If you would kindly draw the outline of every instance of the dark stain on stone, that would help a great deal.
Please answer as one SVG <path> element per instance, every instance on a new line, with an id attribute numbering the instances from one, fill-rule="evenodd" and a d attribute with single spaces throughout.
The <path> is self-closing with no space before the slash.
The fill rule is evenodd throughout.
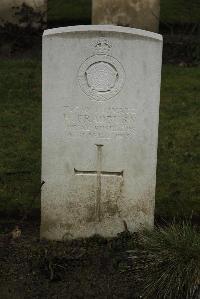
<path id="1" fill-rule="evenodd" d="M 119 210 L 116 202 L 112 202 L 109 200 L 105 202 L 102 205 L 102 211 L 104 215 L 108 214 L 110 216 L 116 216 L 114 215 L 118 214 Z"/>

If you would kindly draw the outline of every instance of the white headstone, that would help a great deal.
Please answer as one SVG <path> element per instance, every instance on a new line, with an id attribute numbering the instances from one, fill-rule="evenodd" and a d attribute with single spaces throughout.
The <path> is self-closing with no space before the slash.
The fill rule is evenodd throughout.
<path id="1" fill-rule="evenodd" d="M 44 32 L 43 41 L 43 118 L 42 157 L 42 179 L 45 183 L 42 190 L 42 214 L 41 237 L 58 240 L 69 238 L 87 237 L 97 234 L 107 237 L 112 237 L 126 229 L 132 232 L 138 230 L 142 227 L 152 227 L 154 218 L 154 201 L 156 178 L 157 146 L 158 132 L 161 68 L 162 44 L 162 37 L 157 34 L 132 28 L 104 25 L 95 26 L 80 26 L 52 29 Z"/>

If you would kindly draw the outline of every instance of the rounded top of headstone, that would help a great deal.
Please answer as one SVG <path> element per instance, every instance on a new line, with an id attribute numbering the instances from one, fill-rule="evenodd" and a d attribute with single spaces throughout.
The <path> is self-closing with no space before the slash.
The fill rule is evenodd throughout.
<path id="1" fill-rule="evenodd" d="M 155 40 L 162 41 L 162 35 L 148 31 L 143 30 L 134 28 L 126 27 L 111 25 L 77 25 L 79 26 L 74 26 L 62 27 L 50 29 L 44 31 L 43 36 L 56 35 L 69 33 L 88 32 L 95 32 L 122 33 L 129 34 L 146 38 L 150 38 Z"/>

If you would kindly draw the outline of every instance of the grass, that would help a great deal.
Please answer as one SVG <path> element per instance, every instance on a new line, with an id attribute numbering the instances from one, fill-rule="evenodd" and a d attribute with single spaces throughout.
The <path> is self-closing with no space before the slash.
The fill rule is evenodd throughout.
<path id="1" fill-rule="evenodd" d="M 200 214 L 200 207 L 199 203 L 200 195 L 199 181 L 200 179 L 200 170 L 198 166 L 200 159 L 199 144 L 200 140 L 199 127 L 199 104 L 200 86 L 198 80 L 200 73 L 200 68 L 186 68 L 170 66 L 163 67 L 162 80 L 160 114 L 159 136 L 158 157 L 156 208 L 156 213 L 162 217 L 186 217 Z"/>
<path id="2" fill-rule="evenodd" d="M 1 106 L 0 117 L 1 121 L 0 128 L 0 138 L 1 142 L 0 157 L 0 212 L 4 211 L 4 214 L 10 214 L 19 212 L 23 213 L 24 209 L 28 207 L 31 199 L 40 187 L 40 163 L 41 133 L 41 69 L 40 62 L 36 61 L 7 61 L 0 61 L 0 90 Z"/>
<path id="3" fill-rule="evenodd" d="M 41 65 L 39 61 L 29 60 L 16 60 L 4 61 L 0 60 L 0 94 L 1 104 L 0 117 L 1 121 L 0 128 L 0 138 L 1 142 L 0 155 L 0 214 L 9 216 L 21 214 L 28 209 L 39 209 L 40 203 L 38 192 L 40 188 L 40 175 L 41 125 Z M 200 160 L 198 147 L 199 143 L 199 124 L 198 111 L 200 88 L 198 79 L 200 75 L 200 68 L 184 68 L 176 66 L 163 66 L 159 135 L 158 163 L 157 178 L 156 205 L 156 214 L 164 218 L 183 217 L 189 217 L 193 215 L 199 215 L 200 210 L 199 199 L 199 184 L 200 174 L 197 166 Z M 31 208 L 30 203 L 36 196 L 37 200 Z"/>
<path id="4" fill-rule="evenodd" d="M 89 23 L 91 22 L 91 14 L 92 0 L 48 0 L 48 20 L 51 22 L 60 22 L 58 21 L 69 23 L 74 22 L 82 24 Z M 200 4 L 199 0 L 193 0 L 189 1 L 181 0 L 161 0 L 161 22 L 168 23 L 200 23 Z"/>
<path id="5" fill-rule="evenodd" d="M 133 260 L 133 264 L 129 266 L 136 275 L 139 282 L 142 298 L 149 298 L 188 299 L 198 299 L 200 294 L 200 233 L 195 228 L 188 224 L 183 224 L 181 225 L 173 225 L 167 228 L 158 228 L 153 231 L 147 231 L 142 234 L 139 239 L 139 248 L 129 253 Z"/>

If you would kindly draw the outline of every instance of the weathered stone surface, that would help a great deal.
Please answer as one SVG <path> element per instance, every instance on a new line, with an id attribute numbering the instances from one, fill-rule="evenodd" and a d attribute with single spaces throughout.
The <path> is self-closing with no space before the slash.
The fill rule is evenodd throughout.
<path id="1" fill-rule="evenodd" d="M 144 226 L 152 227 L 154 216 L 154 198 L 156 177 L 157 141 L 159 114 L 160 80 L 162 45 L 162 37 L 157 34 L 136 29 L 113 26 L 74 26 L 76 27 L 59 28 L 45 31 L 43 38 L 43 114 L 42 161 L 42 178 L 45 182 L 42 189 L 42 213 L 41 236 L 50 239 L 55 239 L 87 237 L 97 234 L 107 237 L 111 237 L 124 230 L 126 226 L 131 231 L 135 231 Z"/>
<path id="2" fill-rule="evenodd" d="M 155 32 L 158 32 L 159 26 L 160 4 L 160 0 L 93 0 L 92 18 L 93 24 L 111 24 L 138 28 Z"/>

